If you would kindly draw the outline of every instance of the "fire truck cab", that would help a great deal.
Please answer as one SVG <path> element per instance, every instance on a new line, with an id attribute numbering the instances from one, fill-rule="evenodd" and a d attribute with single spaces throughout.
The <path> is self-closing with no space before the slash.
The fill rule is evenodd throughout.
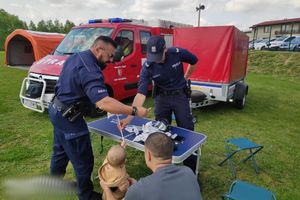
<path id="1" fill-rule="evenodd" d="M 80 25 L 73 28 L 65 37 L 56 49 L 49 55 L 34 63 L 29 70 L 28 76 L 23 81 L 20 93 L 20 99 L 23 106 L 34 111 L 43 112 L 48 106 L 54 95 L 54 89 L 62 69 L 64 63 L 69 56 L 75 53 L 89 49 L 93 42 L 98 36 L 103 35 L 113 38 L 123 50 L 123 59 L 118 62 L 108 64 L 104 71 L 105 83 L 109 92 L 109 95 L 119 100 L 136 95 L 140 70 L 146 56 L 146 44 L 149 38 L 153 35 L 160 35 L 165 36 L 167 43 L 170 41 L 168 45 L 172 45 L 172 37 L 173 29 L 170 27 L 178 26 L 178 23 L 173 24 L 168 21 L 160 22 L 160 25 L 165 25 L 165 27 L 156 27 L 147 25 L 144 21 L 134 22 L 125 19 L 117 18 L 111 18 L 107 20 L 90 20 L 88 24 Z"/>

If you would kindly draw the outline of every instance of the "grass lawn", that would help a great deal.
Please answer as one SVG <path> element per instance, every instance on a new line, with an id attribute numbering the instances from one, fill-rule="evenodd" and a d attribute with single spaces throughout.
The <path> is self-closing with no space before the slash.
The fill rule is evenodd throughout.
<path id="1" fill-rule="evenodd" d="M 262 52 L 250 52 L 249 71 L 247 82 L 250 88 L 245 109 L 238 110 L 227 104 L 222 103 L 192 111 L 198 118 L 196 125 L 196 131 L 205 133 L 208 137 L 207 141 L 202 150 L 199 178 L 203 196 L 205 200 L 217 200 L 222 193 L 227 192 L 232 181 L 231 174 L 228 164 L 220 167 L 216 164 L 225 157 L 225 146 L 224 139 L 243 136 L 265 146 L 263 150 L 257 154 L 257 162 L 261 172 L 258 176 L 255 172 L 251 162 L 241 163 L 241 159 L 245 154 L 237 155 L 234 159 L 234 165 L 236 169 L 237 179 L 244 180 L 270 189 L 276 194 L 277 198 L 283 200 L 300 199 L 300 146 L 299 142 L 300 118 L 300 53 Z M 52 145 L 52 126 L 46 113 L 41 114 L 23 108 L 19 100 L 19 92 L 22 80 L 27 75 L 27 71 L 18 69 L 8 68 L 0 66 L 0 174 L 1 180 L 12 177 L 45 175 L 49 173 L 50 156 Z M 137 178 L 151 174 L 144 163 L 143 153 L 127 147 L 127 170 L 132 177 Z M 106 152 L 113 142 L 107 139 L 104 140 L 104 153 L 99 155 L 100 137 L 93 133 L 92 138 L 95 160 L 93 176 L 95 176 Z M 74 174 L 71 166 L 69 165 L 66 178 L 74 180 Z M 147 106 L 153 106 L 152 98 L 147 98 Z M 3 52 L 0 52 L 0 63 L 3 64 Z M 4 190 L 0 189 L 0 199 L 3 199 Z M 99 183 L 95 180 L 94 187 L 99 190 Z M 149 117 L 153 118 L 153 112 Z"/>

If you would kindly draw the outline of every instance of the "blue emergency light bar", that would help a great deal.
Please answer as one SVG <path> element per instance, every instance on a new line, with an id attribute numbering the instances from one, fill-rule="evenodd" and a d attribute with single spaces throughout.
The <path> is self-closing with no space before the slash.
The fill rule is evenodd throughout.
<path id="1" fill-rule="evenodd" d="M 102 19 L 93 19 L 88 21 L 89 24 L 96 23 L 102 23 L 103 22 Z"/>
<path id="2" fill-rule="evenodd" d="M 118 23 L 127 22 L 131 22 L 133 21 L 129 19 L 117 18 L 110 18 L 106 19 L 92 19 L 88 21 L 89 24 L 96 23 L 103 23 L 107 22 L 108 23 Z"/>

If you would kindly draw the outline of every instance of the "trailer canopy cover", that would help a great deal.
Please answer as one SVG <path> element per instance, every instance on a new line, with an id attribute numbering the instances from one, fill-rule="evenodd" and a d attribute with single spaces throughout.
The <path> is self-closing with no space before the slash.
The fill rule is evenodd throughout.
<path id="1" fill-rule="evenodd" d="M 248 36 L 233 26 L 214 26 L 212 27 L 205 27 L 183 28 L 175 28 L 173 43 L 174 47 L 180 47 L 185 48 L 197 55 L 198 59 L 197 68 L 191 76 L 192 81 L 208 82 L 213 83 L 231 83 L 244 78 L 246 76 L 248 52 Z"/>
<path id="2" fill-rule="evenodd" d="M 17 29 L 7 36 L 5 43 L 5 64 L 13 66 L 19 65 L 24 66 L 30 66 L 33 62 L 38 60 L 52 52 L 58 45 L 66 35 L 57 33 L 51 33 L 32 31 L 20 29 Z"/>

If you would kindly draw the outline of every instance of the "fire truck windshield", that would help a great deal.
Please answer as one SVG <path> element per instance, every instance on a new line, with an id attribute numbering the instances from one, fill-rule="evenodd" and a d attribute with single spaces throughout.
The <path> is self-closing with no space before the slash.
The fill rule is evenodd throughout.
<path id="1" fill-rule="evenodd" d="M 101 35 L 107 36 L 111 37 L 113 30 L 113 28 L 76 28 L 74 29 L 73 29 L 66 35 L 64 39 L 59 45 L 53 54 L 56 55 L 66 55 L 75 53 L 89 49 L 92 44 L 97 37 Z"/>

